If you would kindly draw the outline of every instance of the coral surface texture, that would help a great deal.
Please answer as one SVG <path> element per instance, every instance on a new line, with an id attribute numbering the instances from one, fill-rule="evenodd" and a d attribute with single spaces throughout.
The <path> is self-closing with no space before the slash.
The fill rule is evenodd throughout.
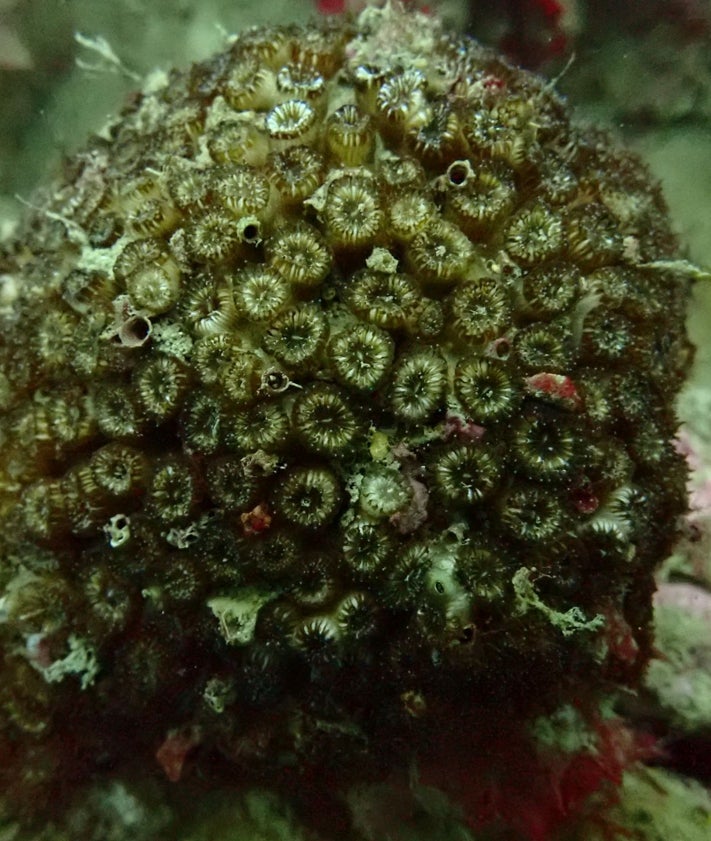
<path id="1" fill-rule="evenodd" d="M 0 782 L 6 811 L 23 819 L 57 811 L 89 779 L 146 771 L 173 791 L 252 783 L 292 794 L 307 813 L 347 823 L 344 790 L 421 767 L 452 781 L 445 769 L 467 764 L 476 791 L 515 784 L 517 746 L 534 742 L 534 723 L 563 709 L 592 723 L 599 699 L 616 686 L 636 686 L 650 657 L 653 572 L 673 543 L 686 504 L 684 459 L 675 451 L 675 399 L 691 359 L 683 324 L 688 287 L 660 193 L 640 162 L 597 131 L 577 127 L 551 84 L 510 64 L 474 41 L 444 35 L 429 17 L 369 8 L 354 24 L 248 29 L 213 59 L 150 80 L 117 118 L 36 197 L 15 239 L 0 249 L 0 580 L 4 592 L 0 614 Z M 479 823 L 507 818 L 491 802 Z"/>

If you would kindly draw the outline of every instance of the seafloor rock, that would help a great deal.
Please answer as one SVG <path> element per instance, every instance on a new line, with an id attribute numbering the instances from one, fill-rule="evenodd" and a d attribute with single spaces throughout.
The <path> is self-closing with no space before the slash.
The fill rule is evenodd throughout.
<path id="1" fill-rule="evenodd" d="M 288 791 L 306 811 L 348 824 L 346 805 L 316 809 L 351 784 L 377 781 L 420 764 L 428 784 L 453 766 L 472 803 L 492 789 L 515 792 L 520 769 L 544 801 L 529 724 L 570 702 L 609 743 L 610 726 L 594 719 L 598 698 L 617 685 L 635 686 L 650 656 L 652 573 L 674 540 L 685 504 L 685 463 L 672 444 L 677 424 L 673 403 L 691 358 L 683 324 L 688 282 L 675 271 L 676 248 L 660 193 L 641 164 L 598 132 L 577 128 L 551 86 L 468 40 L 444 36 L 428 18 L 368 10 L 356 25 L 248 30 L 220 56 L 154 82 L 39 195 L 16 240 L 2 249 L 0 540 L 2 559 L 1 783 L 7 810 L 29 818 L 56 810 L 82 780 L 159 767 L 186 792 L 245 781 Z M 511 804 L 491 802 L 481 821 L 500 820 L 535 831 Z M 564 805 L 573 808 L 604 775 L 587 772 Z"/>

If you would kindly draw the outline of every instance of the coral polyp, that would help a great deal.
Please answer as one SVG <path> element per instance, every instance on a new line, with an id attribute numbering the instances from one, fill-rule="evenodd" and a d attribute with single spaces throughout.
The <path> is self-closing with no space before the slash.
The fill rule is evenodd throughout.
<path id="1" fill-rule="evenodd" d="M 268 784 L 293 796 L 313 822 L 325 802 L 345 804 L 347 788 L 461 758 L 482 798 L 487 779 L 512 782 L 503 742 L 531 745 L 527 725 L 575 700 L 584 716 L 612 686 L 635 687 L 652 651 L 650 616 L 653 571 L 672 546 L 686 501 L 684 461 L 672 445 L 677 425 L 673 402 L 691 360 L 683 323 L 688 289 L 662 197 L 641 164 L 596 131 L 578 127 L 553 87 L 470 40 L 444 34 L 435 21 L 387 5 L 348 24 L 253 29 L 231 40 L 228 50 L 136 95 L 106 133 L 90 141 L 56 182 L 39 194 L 15 238 L 0 248 L 0 441 L 0 634 L 4 653 L 0 670 L 0 811 L 31 824 L 32 813 L 60 817 L 78 788 L 98 779 L 165 772 L 165 798 L 221 785 Z M 507 824 L 505 809 L 481 819 Z M 492 757 L 485 773 L 472 756 Z"/>

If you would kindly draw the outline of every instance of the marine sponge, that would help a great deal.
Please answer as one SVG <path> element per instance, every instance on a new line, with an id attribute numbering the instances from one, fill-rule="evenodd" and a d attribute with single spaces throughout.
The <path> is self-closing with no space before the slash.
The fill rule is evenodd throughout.
<path id="1" fill-rule="evenodd" d="M 675 270 L 676 245 L 659 190 L 640 163 L 599 132 L 577 127 L 553 87 L 468 39 L 444 35 L 433 21 L 390 8 L 366 11 L 356 24 L 248 30 L 219 55 L 138 93 L 106 133 L 67 163 L 62 177 L 38 197 L 17 238 L 2 247 L 0 545 L 3 582 L 0 777 L 10 811 L 58 809 L 71 786 L 101 774 L 159 765 L 182 786 L 254 781 L 295 793 L 302 805 L 339 795 L 350 783 L 377 780 L 457 749 L 460 727 L 485 756 L 500 723 L 527 722 L 573 700 L 587 706 L 615 685 L 635 686 L 650 656 L 651 574 L 670 549 L 685 505 L 685 464 L 672 445 L 677 424 L 673 402 L 691 359 L 683 321 L 689 281 Z"/>

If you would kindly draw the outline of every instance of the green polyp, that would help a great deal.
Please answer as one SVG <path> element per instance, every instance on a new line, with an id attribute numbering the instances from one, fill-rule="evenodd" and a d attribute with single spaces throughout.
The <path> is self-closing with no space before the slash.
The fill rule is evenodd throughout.
<path id="1" fill-rule="evenodd" d="M 352 387 L 359 391 L 369 391 L 377 387 L 385 378 L 390 369 L 394 352 L 394 344 L 389 334 L 382 330 L 360 322 L 346 326 L 345 330 L 331 339 L 328 351 L 329 358 L 338 378 L 344 385 Z"/>
<path id="2" fill-rule="evenodd" d="M 333 473 L 325 468 L 297 468 L 289 473 L 277 486 L 275 497 L 275 511 L 289 523 L 299 528 L 314 529 L 325 525 L 333 519 L 341 503 L 341 491 L 338 481 Z"/>
<path id="3" fill-rule="evenodd" d="M 358 420 L 341 390 L 333 386 L 325 385 L 316 385 L 299 393 L 294 403 L 292 414 L 292 422 L 295 433 L 304 443 L 309 448 L 315 452 L 336 455 L 354 442 L 359 430 Z"/>

